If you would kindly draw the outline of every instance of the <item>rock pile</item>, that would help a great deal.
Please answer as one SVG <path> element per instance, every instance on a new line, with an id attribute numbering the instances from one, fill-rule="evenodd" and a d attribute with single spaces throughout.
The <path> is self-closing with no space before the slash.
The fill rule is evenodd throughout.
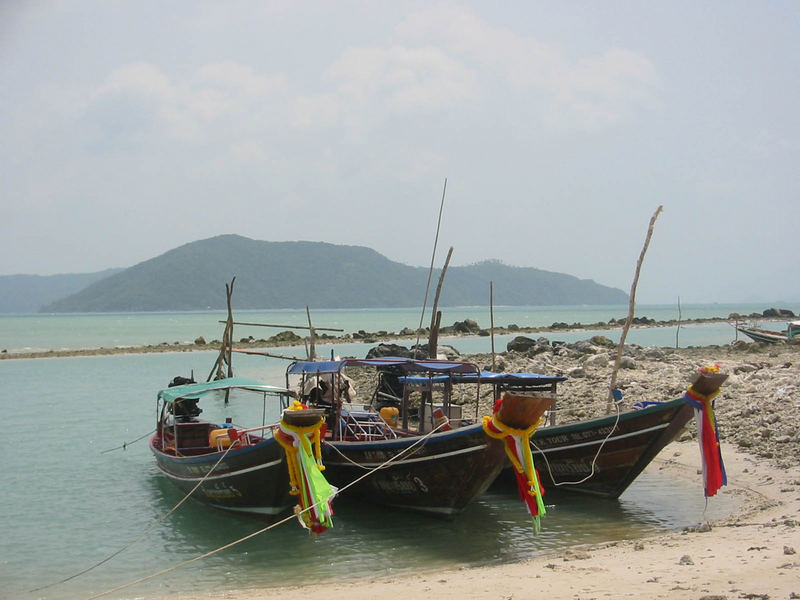
<path id="1" fill-rule="evenodd" d="M 722 444 L 734 444 L 748 452 L 773 460 L 781 467 L 796 465 L 800 459 L 800 345 L 792 344 L 769 345 L 741 342 L 734 346 L 715 346 L 680 349 L 626 345 L 617 377 L 617 387 L 624 392 L 620 410 L 627 410 L 640 401 L 661 401 L 681 397 L 699 367 L 718 364 L 729 377 L 716 401 L 716 409 Z M 601 336 L 571 344 L 551 343 L 545 338 L 536 339 L 525 348 L 521 342 L 510 351 L 497 355 L 495 370 L 502 371 L 566 375 L 569 379 L 558 386 L 559 422 L 565 422 L 589 418 L 605 414 L 609 383 L 616 353 L 615 343 Z M 491 355 L 482 354 L 461 357 L 487 369 L 491 367 Z M 694 423 L 690 422 L 683 437 L 694 436 Z"/>

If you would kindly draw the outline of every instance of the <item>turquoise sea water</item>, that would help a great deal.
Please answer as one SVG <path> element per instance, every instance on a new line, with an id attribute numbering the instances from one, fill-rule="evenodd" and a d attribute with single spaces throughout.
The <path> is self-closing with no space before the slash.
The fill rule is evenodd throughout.
<path id="1" fill-rule="evenodd" d="M 264 524 L 190 502 L 128 550 L 94 570 L 65 583 L 33 593 L 30 589 L 69 577 L 101 561 L 136 538 L 181 498 L 158 473 L 144 440 L 111 452 L 104 452 L 149 433 L 155 425 L 155 393 L 175 376 L 192 372 L 204 380 L 216 354 L 211 352 L 175 353 L 8 360 L 0 362 L 0 398 L 5 432 L 0 437 L 0 525 L 4 534 L 0 552 L 0 598 L 85 598 L 210 551 L 260 528 Z M 328 578 L 364 577 L 465 564 L 483 564 L 516 559 L 573 544 L 636 536 L 699 522 L 704 506 L 701 487 L 677 484 L 654 472 L 641 478 L 616 502 L 551 495 L 543 535 L 534 538 L 523 509 L 515 499 L 489 493 L 454 520 L 441 521 L 406 513 L 336 502 L 335 528 L 314 540 L 293 521 L 226 551 L 109 597 L 124 598 L 276 585 Z M 127 345 L 218 336 L 218 313 L 184 313 L 172 315 L 104 315 L 0 317 L 2 345 L 11 349 Z M 379 311 L 372 321 L 350 311 L 328 311 L 318 319 L 319 326 L 335 326 L 328 317 L 339 317 L 339 326 L 354 322 L 351 330 L 402 329 L 412 311 Z M 236 374 L 281 384 L 285 363 L 278 360 L 243 356 L 236 359 Z M 506 321 L 525 325 L 525 310 L 545 320 L 588 321 L 585 311 L 541 313 L 538 309 L 508 309 Z M 244 408 L 205 407 L 204 417 L 223 417 L 233 410 L 236 422 L 249 418 Z M 321 346 L 320 353 L 363 355 L 369 345 Z M 732 502 L 723 493 L 711 503 L 709 516 L 731 510 Z M 447 311 L 445 323 L 476 315 L 468 309 L 461 313 Z M 275 312 L 248 315 L 247 320 L 277 319 Z M 302 324 L 305 311 L 282 315 Z M 469 338 L 487 344 L 487 338 Z"/>
<path id="2" fill-rule="evenodd" d="M 0 315 L 0 348 L 12 352 L 39 350 L 130 346 L 166 343 L 190 343 L 201 335 L 208 341 L 221 338 L 222 326 L 219 322 L 227 316 L 221 311 L 150 313 L 55 314 Z M 627 317 L 628 306 L 498 307 L 494 308 L 494 323 L 497 327 L 515 324 L 522 326 L 548 326 L 556 322 L 593 324 Z M 345 333 L 386 331 L 398 332 L 405 327 L 415 329 L 420 325 L 420 309 L 341 309 L 337 310 L 316 310 L 311 313 L 313 326 L 343 329 Z M 734 329 L 723 322 L 709 325 L 683 325 L 678 340 L 680 346 L 730 343 L 734 338 Z M 680 315 L 682 320 L 727 316 L 734 312 L 745 314 L 763 311 L 767 306 L 751 304 L 682 305 Z M 307 326 L 306 310 L 270 310 L 266 311 L 235 311 L 236 321 Z M 470 317 L 485 328 L 489 329 L 491 318 L 488 307 L 448 307 L 443 309 L 442 324 L 447 326 Z M 629 341 L 643 345 L 675 346 L 675 328 L 634 329 L 629 334 Z M 662 321 L 679 318 L 677 306 L 657 305 L 637 306 L 636 315 Z M 280 329 L 246 326 L 236 326 L 235 337 L 268 338 Z M 563 340 L 584 339 L 582 332 L 567 332 L 551 335 Z M 490 350 L 489 338 L 479 338 L 469 343 L 485 352 Z M 619 336 L 618 329 L 606 332 L 609 337 Z M 423 322 L 424 327 L 430 323 L 430 314 L 426 313 Z M 503 342 L 500 335 L 495 344 Z"/>

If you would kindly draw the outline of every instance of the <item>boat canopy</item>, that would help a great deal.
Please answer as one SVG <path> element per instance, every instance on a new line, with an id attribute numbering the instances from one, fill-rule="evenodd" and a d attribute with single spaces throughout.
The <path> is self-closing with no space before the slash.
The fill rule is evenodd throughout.
<path id="1" fill-rule="evenodd" d="M 478 373 L 458 373 L 451 378 L 446 376 L 427 377 L 419 376 L 406 376 L 397 378 L 402 383 L 412 385 L 420 385 L 430 382 L 437 383 L 451 380 L 455 383 L 487 383 L 495 385 L 530 386 L 542 386 L 565 381 L 568 377 L 562 376 L 554 376 L 531 373 L 501 373 L 482 371 Z"/>
<path id="2" fill-rule="evenodd" d="M 477 377 L 478 367 L 472 363 L 431 360 L 417 360 L 399 357 L 383 357 L 385 358 L 361 359 L 344 359 L 336 361 L 298 361 L 291 364 L 287 370 L 287 374 L 311 374 L 336 373 L 349 366 L 382 367 L 396 367 L 408 373 L 432 372 L 439 373 L 458 373 L 465 374 L 470 373 Z"/>
<path id="3" fill-rule="evenodd" d="M 288 394 L 287 389 L 261 383 L 247 378 L 234 377 L 203 383 L 198 383 L 188 384 L 166 388 L 158 392 L 158 398 L 168 403 L 172 403 L 180 399 L 187 397 L 198 398 L 211 392 L 229 389 L 244 389 L 253 391 L 277 394 Z"/>

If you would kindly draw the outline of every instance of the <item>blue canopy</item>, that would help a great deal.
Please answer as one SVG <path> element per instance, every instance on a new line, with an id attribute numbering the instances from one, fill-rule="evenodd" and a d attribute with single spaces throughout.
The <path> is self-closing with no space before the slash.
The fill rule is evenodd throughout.
<path id="1" fill-rule="evenodd" d="M 519 386 L 541 386 L 565 381 L 568 377 L 544 375 L 533 373 L 499 373 L 482 371 L 478 373 L 459 373 L 452 376 L 453 383 L 474 383 L 505 384 Z M 446 376 L 427 377 L 419 376 L 405 376 L 397 378 L 402 384 L 419 385 L 431 382 L 439 384 L 452 378 Z"/>
<path id="2" fill-rule="evenodd" d="M 211 392 L 230 389 L 244 389 L 261 392 L 276 394 L 284 394 L 288 393 L 287 389 L 261 383 L 254 380 L 244 378 L 234 377 L 203 383 L 194 383 L 171 387 L 162 390 L 158 392 L 158 398 L 163 400 L 168 403 L 172 403 L 179 399 L 187 397 L 197 398 Z"/>
<path id="3" fill-rule="evenodd" d="M 337 361 L 298 361 L 291 364 L 287 370 L 287 374 L 311 374 L 336 373 L 349 366 L 390 367 L 397 367 L 406 372 L 465 373 L 471 373 L 477 376 L 478 370 L 477 366 L 471 363 L 431 360 L 420 360 L 398 357 L 383 357 L 385 358 L 361 359 L 345 359 Z"/>

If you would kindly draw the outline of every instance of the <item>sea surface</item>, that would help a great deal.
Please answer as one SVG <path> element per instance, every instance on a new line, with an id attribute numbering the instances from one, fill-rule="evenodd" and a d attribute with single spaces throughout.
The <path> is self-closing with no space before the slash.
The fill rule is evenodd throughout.
<path id="1" fill-rule="evenodd" d="M 0 598 L 87 598 L 197 557 L 264 527 L 263 523 L 189 502 L 116 557 L 106 559 L 138 538 L 180 500 L 180 496 L 158 472 L 145 440 L 155 426 L 155 394 L 178 374 L 206 378 L 216 355 L 213 351 L 0 360 L 0 402 L 5 425 L 0 441 L 0 526 L 4 535 L 0 551 Z M 417 570 L 512 561 L 577 544 L 640 536 L 701 522 L 705 506 L 701 486 L 672 481 L 656 470 L 642 475 L 617 502 L 549 494 L 542 535 L 534 536 L 523 507 L 513 498 L 489 492 L 463 514 L 448 521 L 391 510 L 336 502 L 335 528 L 318 537 L 311 537 L 292 521 L 227 550 L 105 597 L 129 598 L 178 593 L 193 593 L 413 572 Z M 222 312 L 94 315 L 20 315 L 0 317 L 0 346 L 8 350 L 128 346 L 220 337 Z M 556 321 L 589 322 L 624 317 L 628 307 L 524 308 L 496 308 L 494 324 L 545 325 Z M 409 310 L 313 311 L 315 326 L 372 331 L 417 327 L 420 313 Z M 235 357 L 236 374 L 282 385 L 285 361 L 250 356 Z M 732 327 L 698 326 L 681 329 L 681 344 L 729 343 L 734 338 Z M 306 311 L 255 311 L 236 315 L 241 320 L 303 325 Z M 260 408 L 205 406 L 204 418 L 261 419 Z M 683 309 L 683 318 L 718 316 L 767 308 L 718 305 Z M 628 340 L 643 344 L 675 344 L 674 328 L 669 331 L 633 330 Z M 444 309 L 443 324 L 471 317 L 488 327 L 488 309 Z M 734 511 L 735 501 L 723 492 L 711 502 L 705 517 L 721 516 Z M 451 343 L 464 352 L 489 351 L 488 338 L 455 338 Z M 320 346 L 320 354 L 363 355 L 371 344 Z M 645 307 L 638 314 L 658 319 L 673 318 L 668 307 Z M 558 339 L 584 339 L 590 332 L 558 335 Z M 282 348 L 275 352 L 296 353 L 298 348 Z"/>
<path id="2" fill-rule="evenodd" d="M 32 351 L 190 343 L 199 337 L 209 341 L 220 338 L 226 313 L 222 311 L 194 312 L 44 314 L 0 315 L 0 349 L 10 353 Z M 470 318 L 486 329 L 514 324 L 524 327 L 542 327 L 557 323 L 574 323 L 591 324 L 626 318 L 629 306 L 578 306 L 496 307 L 492 311 L 487 307 L 446 307 L 442 309 L 442 326 Z M 361 330 L 372 333 L 381 331 L 398 332 L 404 328 L 416 329 L 430 324 L 430 313 L 415 309 L 357 309 L 313 310 L 310 314 L 314 327 L 338 329 L 343 332 L 329 331 L 331 335 L 351 334 Z M 736 338 L 735 329 L 726 323 L 701 324 L 684 324 L 678 332 L 677 327 L 631 328 L 626 341 L 644 345 L 679 346 L 727 344 Z M 718 317 L 727 318 L 731 313 L 747 314 L 764 311 L 768 307 L 761 304 L 703 304 L 678 306 L 660 305 L 642 305 L 637 307 L 636 316 L 663 321 L 678 319 L 682 321 Z M 236 321 L 282 325 L 309 326 L 306 310 L 234 310 Z M 488 337 L 450 339 L 457 349 L 464 352 L 490 352 L 492 343 Z M 235 339 L 251 337 L 265 339 L 279 332 L 281 328 L 238 325 L 234 329 Z M 561 333 L 543 334 L 553 339 L 568 341 L 583 339 L 596 332 L 569 331 Z M 495 347 L 501 351 L 514 335 L 495 336 Z M 621 328 L 603 330 L 603 334 L 618 342 Z M 766 328 L 785 328 L 785 322 L 764 322 Z M 303 330 L 295 330 L 303 337 Z"/>

